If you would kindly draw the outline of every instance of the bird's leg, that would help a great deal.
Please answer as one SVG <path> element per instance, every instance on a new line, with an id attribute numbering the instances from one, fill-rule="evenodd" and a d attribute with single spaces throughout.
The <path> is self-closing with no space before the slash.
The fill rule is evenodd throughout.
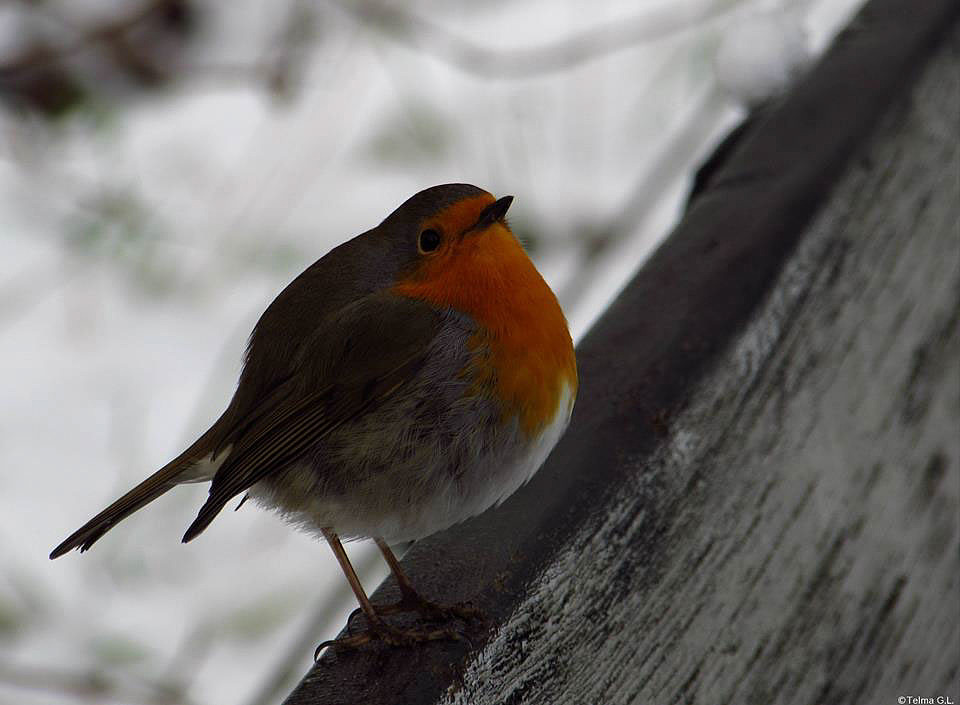
<path id="1" fill-rule="evenodd" d="M 398 560 L 389 546 L 382 538 L 375 538 L 376 543 L 397 582 L 402 597 L 395 607 L 399 607 L 398 611 L 413 611 L 413 610 L 435 614 L 437 606 L 419 595 L 401 567 Z"/>
<path id="2" fill-rule="evenodd" d="M 360 606 L 359 608 L 367 617 L 371 623 L 380 621 L 342 545 L 337 534 L 327 529 L 322 529 L 322 533 L 333 551 L 340 566 L 344 573 L 353 592 Z"/>
<path id="3" fill-rule="evenodd" d="M 437 604 L 424 598 L 416 591 L 408 577 L 402 569 L 397 558 L 387 543 L 381 538 L 374 538 L 375 541 L 398 584 L 401 594 L 401 600 L 391 605 L 373 607 L 379 616 L 386 616 L 414 612 L 425 618 L 436 621 L 447 621 L 453 618 L 468 621 L 482 617 L 480 611 L 467 605 L 456 605 L 446 606 Z M 348 618 L 348 630 L 354 618 L 364 611 L 357 607 Z"/>
<path id="4" fill-rule="evenodd" d="M 405 646 L 427 641 L 450 639 L 463 639 L 462 635 L 450 629 L 421 630 L 413 629 L 397 629 L 386 624 L 373 607 L 337 535 L 328 529 L 323 529 L 322 533 L 333 551 L 360 605 L 360 610 L 366 615 L 368 622 L 367 630 L 358 634 L 353 634 L 322 642 L 315 651 L 314 657 L 315 661 L 323 649 L 329 646 L 342 647 L 356 647 L 378 640 L 393 646 Z"/>
<path id="5" fill-rule="evenodd" d="M 447 606 L 438 604 L 424 598 L 418 593 L 401 567 L 398 560 L 389 545 L 381 538 L 374 538 L 375 541 L 398 584 L 401 594 L 401 600 L 391 605 L 373 607 L 379 617 L 415 612 L 424 618 L 434 621 L 449 621 L 454 618 L 468 621 L 482 618 L 482 613 L 477 609 L 465 604 L 460 604 Z M 351 630 L 353 620 L 364 611 L 361 606 L 351 613 L 347 621 L 347 630 Z"/>
<path id="6" fill-rule="evenodd" d="M 397 581 L 401 594 L 400 601 L 387 609 L 392 613 L 410 612 L 415 611 L 428 618 L 446 620 L 452 617 L 467 620 L 474 619 L 480 617 L 480 611 L 466 605 L 457 605 L 445 606 L 434 603 L 422 597 L 414 588 L 410 580 L 401 568 L 399 562 L 387 543 L 381 538 L 375 538 L 376 543 Z M 380 614 L 385 614 L 384 608 L 378 610 Z"/>

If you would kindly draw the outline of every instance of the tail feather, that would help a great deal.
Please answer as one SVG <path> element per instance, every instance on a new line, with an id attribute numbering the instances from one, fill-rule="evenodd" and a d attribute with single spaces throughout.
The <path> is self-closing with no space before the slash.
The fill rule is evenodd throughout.
<path id="1" fill-rule="evenodd" d="M 67 538 L 51 552 L 50 559 L 55 559 L 77 547 L 83 553 L 119 522 L 182 482 L 196 481 L 195 477 L 189 475 L 185 478 L 181 478 L 187 468 L 206 454 L 207 433 L 186 451 L 129 491 L 95 516 Z"/>

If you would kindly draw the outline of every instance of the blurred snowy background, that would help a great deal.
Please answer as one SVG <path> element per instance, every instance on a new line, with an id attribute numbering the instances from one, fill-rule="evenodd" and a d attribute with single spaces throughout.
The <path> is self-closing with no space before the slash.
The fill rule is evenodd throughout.
<path id="1" fill-rule="evenodd" d="M 590 2 L 423 0 L 417 2 L 310 0 L 216 2 L 212 0 L 5 0 L 0 9 L 0 705 L 80 702 L 226 705 L 276 704 L 308 667 L 315 643 L 336 634 L 354 602 L 328 548 L 251 506 L 223 514 L 198 541 L 183 547 L 178 539 L 205 497 L 206 486 L 181 487 L 123 523 L 87 554 L 47 561 L 51 547 L 115 497 L 175 455 L 219 414 L 233 391 L 246 336 L 264 307 L 291 278 L 334 245 L 375 225 L 410 194 L 433 184 L 460 180 L 517 197 L 510 218 L 567 309 L 578 336 L 678 218 L 693 170 L 749 104 L 778 89 L 808 53 L 816 57 L 861 1 L 609 0 Z M 387 571 L 364 543 L 347 547 L 371 591 Z"/>

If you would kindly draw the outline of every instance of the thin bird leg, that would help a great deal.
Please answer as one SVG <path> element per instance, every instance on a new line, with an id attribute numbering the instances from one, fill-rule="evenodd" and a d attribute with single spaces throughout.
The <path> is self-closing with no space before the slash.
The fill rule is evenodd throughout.
<path id="1" fill-rule="evenodd" d="M 394 605 L 377 609 L 381 615 L 415 611 L 428 618 L 447 620 L 452 617 L 467 620 L 474 619 L 480 616 L 479 610 L 465 605 L 455 605 L 447 606 L 439 605 L 422 597 L 415 589 L 410 580 L 402 569 L 395 555 L 387 543 L 381 538 L 375 538 L 376 543 L 397 581 L 401 594 L 401 600 Z"/>
<path id="2" fill-rule="evenodd" d="M 401 568 L 398 560 L 387 543 L 381 538 L 374 538 L 375 541 L 385 560 L 398 583 L 402 598 L 400 602 L 409 602 L 413 604 L 426 601 L 418 595 L 411 582 Z"/>
<path id="3" fill-rule="evenodd" d="M 391 646 L 407 646 L 428 641 L 445 640 L 468 640 L 460 633 L 448 628 L 432 629 L 397 629 L 386 624 L 375 611 L 359 580 L 337 535 L 332 531 L 323 528 L 322 533 L 332 549 L 360 605 L 360 609 L 366 614 L 369 624 L 367 631 L 357 634 L 350 634 L 322 642 L 315 650 L 314 661 L 321 653 L 327 646 L 353 648 L 376 641 L 380 641 Z"/>
<path id="4" fill-rule="evenodd" d="M 416 611 L 427 612 L 432 616 L 437 616 L 437 611 L 431 609 L 434 605 L 419 596 L 409 579 L 400 567 L 399 562 L 387 543 L 381 538 L 374 538 L 376 543 L 397 581 L 401 592 L 401 599 L 398 603 L 374 608 L 378 615 L 386 616 Z M 349 632 L 352 628 L 352 623 L 355 617 L 366 610 L 357 607 L 349 616 L 347 620 L 347 628 Z"/>
<path id="5" fill-rule="evenodd" d="M 322 533 L 333 551 L 358 601 L 360 607 L 371 623 L 379 622 L 380 620 L 369 599 L 336 533 L 327 529 L 322 529 Z"/>

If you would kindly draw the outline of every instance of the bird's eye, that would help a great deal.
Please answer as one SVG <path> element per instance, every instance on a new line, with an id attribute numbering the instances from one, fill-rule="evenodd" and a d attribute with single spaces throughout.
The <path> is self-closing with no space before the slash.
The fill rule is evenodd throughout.
<path id="1" fill-rule="evenodd" d="M 421 253 L 426 253 L 433 252 L 439 247 L 442 238 L 439 232 L 434 229 L 425 229 L 419 234 L 418 247 Z"/>

